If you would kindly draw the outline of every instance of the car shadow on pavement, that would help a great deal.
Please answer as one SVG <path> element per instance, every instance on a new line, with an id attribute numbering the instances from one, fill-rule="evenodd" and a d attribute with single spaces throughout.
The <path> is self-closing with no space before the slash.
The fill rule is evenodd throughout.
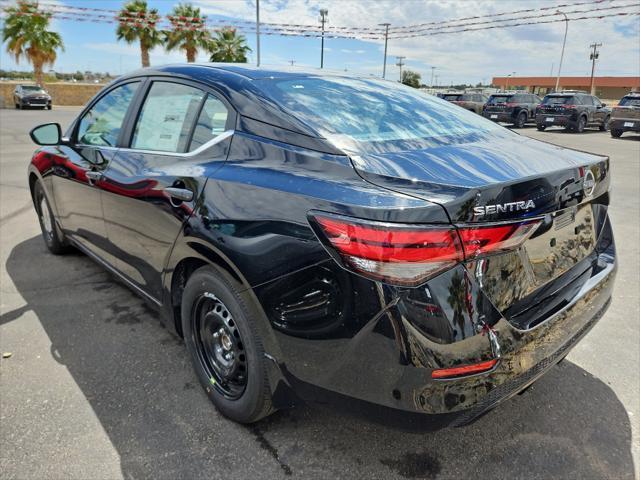
<path id="1" fill-rule="evenodd" d="M 51 342 L 51 355 L 69 371 L 119 455 L 124 478 L 274 478 L 496 478 L 631 479 L 635 475 L 631 453 L 631 426 L 625 409 L 609 386 L 567 360 L 560 364 L 521 395 L 512 398 L 468 427 L 427 432 L 417 428 L 406 428 L 383 417 L 373 418 L 333 406 L 312 405 L 279 412 L 251 427 L 240 426 L 220 416 L 200 388 L 181 340 L 162 327 L 155 312 L 86 257 L 77 253 L 58 258 L 46 252 L 41 238 L 36 236 L 15 246 L 7 259 L 6 270 L 27 305 L 2 316 L 0 323 L 19 321 L 22 314 L 33 310 Z M 48 459 L 31 454 L 31 461 L 46 463 Z M 20 428 L 20 420 L 13 419 L 13 428 Z"/>

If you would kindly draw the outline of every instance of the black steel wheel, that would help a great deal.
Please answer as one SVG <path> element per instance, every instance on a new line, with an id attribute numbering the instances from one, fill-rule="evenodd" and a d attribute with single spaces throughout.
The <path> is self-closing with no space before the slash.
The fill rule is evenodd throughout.
<path id="1" fill-rule="evenodd" d="M 247 381 L 247 361 L 242 338 L 233 317 L 225 305 L 213 293 L 203 292 L 196 300 L 191 318 L 192 324 L 192 333 L 201 367 L 206 372 L 212 386 L 222 395 L 232 400 L 239 398 L 245 390 Z"/>
<path id="2" fill-rule="evenodd" d="M 253 423 L 273 412 L 267 360 L 261 333 L 268 322 L 245 288 L 226 272 L 213 266 L 204 266 L 195 271 L 188 279 L 183 292 L 181 310 L 183 335 L 197 376 L 206 393 L 222 414 L 240 423 Z"/>
<path id="3" fill-rule="evenodd" d="M 43 187 L 39 180 L 34 184 L 33 197 L 34 205 L 37 213 L 44 241 L 49 251 L 55 255 L 59 255 L 67 252 L 70 248 L 62 232 L 56 223 Z"/>

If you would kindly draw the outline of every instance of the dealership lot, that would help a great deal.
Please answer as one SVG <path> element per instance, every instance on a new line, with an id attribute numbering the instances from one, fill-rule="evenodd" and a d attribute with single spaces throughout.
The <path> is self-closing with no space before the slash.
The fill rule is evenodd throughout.
<path id="1" fill-rule="evenodd" d="M 162 328 L 154 311 L 80 253 L 58 258 L 46 252 L 30 201 L 25 172 L 33 147 L 26 133 L 32 126 L 52 120 L 67 125 L 79 109 L 63 108 L 50 111 L 0 111 L 0 222 L 1 286 L 0 351 L 12 354 L 0 361 L 0 470 L 6 478 L 189 478 L 205 475 L 212 478 L 444 478 L 635 478 L 640 458 L 640 375 L 640 309 L 638 289 L 640 278 L 640 135 L 625 134 L 620 140 L 594 129 L 577 135 L 554 129 L 539 133 L 534 127 L 518 131 L 533 138 L 611 156 L 613 201 L 611 214 L 618 245 L 620 266 L 613 304 L 604 318 L 561 364 L 521 395 L 511 399 L 469 427 L 427 433 L 422 427 L 384 418 L 365 418 L 347 406 L 313 405 L 278 413 L 252 427 L 240 426 L 220 417 L 199 387 L 181 341 Z"/>

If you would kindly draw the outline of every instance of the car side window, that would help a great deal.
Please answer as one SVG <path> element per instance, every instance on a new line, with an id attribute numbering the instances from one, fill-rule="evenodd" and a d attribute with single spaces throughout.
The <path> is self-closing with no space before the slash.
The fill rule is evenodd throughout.
<path id="1" fill-rule="evenodd" d="M 591 97 L 594 105 L 597 107 L 603 106 L 600 100 L 596 97 Z"/>
<path id="2" fill-rule="evenodd" d="M 589 96 L 584 96 L 580 98 L 582 104 L 589 106 L 593 106 L 593 101 L 591 97 Z"/>
<path id="3" fill-rule="evenodd" d="M 78 143 L 86 145 L 107 146 L 116 146 L 117 142 L 125 117 L 127 111 L 140 82 L 132 82 L 118 87 L 112 90 L 97 101 L 89 111 L 87 111 L 80 121 L 77 136 Z"/>
<path id="4" fill-rule="evenodd" d="M 155 81 L 151 86 L 145 100 L 135 127 L 131 148 L 138 149 L 178 153 L 185 152 L 193 124 L 203 99 L 206 94 L 200 89 L 182 84 L 159 81 Z"/>
<path id="5" fill-rule="evenodd" d="M 193 151 L 211 140 L 221 134 L 226 130 L 226 125 L 229 114 L 228 110 L 224 103 L 214 96 L 208 95 L 203 107 L 197 120 L 194 130 L 190 146 L 188 151 Z"/>

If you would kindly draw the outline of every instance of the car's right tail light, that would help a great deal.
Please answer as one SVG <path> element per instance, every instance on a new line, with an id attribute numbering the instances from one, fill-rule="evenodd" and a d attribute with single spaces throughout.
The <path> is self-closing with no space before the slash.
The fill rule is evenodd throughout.
<path id="1" fill-rule="evenodd" d="M 369 278 L 403 286 L 415 286 L 462 261 L 518 248 L 533 232 L 539 224 L 538 220 L 480 226 L 468 225 L 455 227 L 448 225 L 416 225 L 368 221 L 330 214 L 312 212 L 309 216 L 309 221 L 317 236 L 333 257 L 347 269 Z"/>

